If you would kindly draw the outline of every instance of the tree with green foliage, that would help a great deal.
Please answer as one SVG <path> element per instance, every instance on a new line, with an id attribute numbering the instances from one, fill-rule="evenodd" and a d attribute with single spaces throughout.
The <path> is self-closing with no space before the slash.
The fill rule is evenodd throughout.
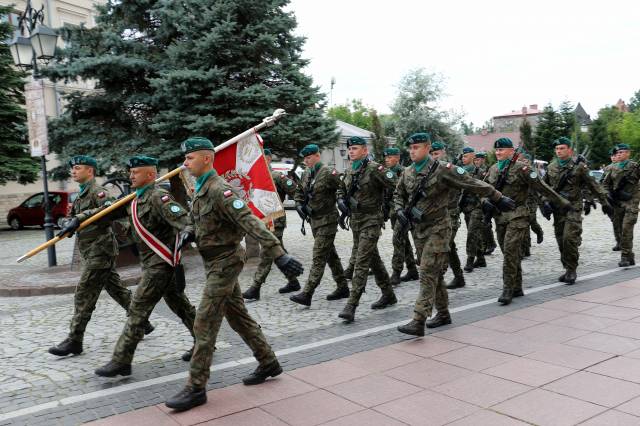
<path id="1" fill-rule="evenodd" d="M 593 120 L 589 128 L 590 147 L 590 153 L 589 158 L 593 164 L 605 165 L 610 163 L 609 151 L 619 140 L 615 123 L 622 117 L 622 113 L 615 107 L 610 106 L 599 110 L 597 119 Z"/>
<path id="2" fill-rule="evenodd" d="M 426 72 L 422 67 L 408 72 L 401 80 L 398 86 L 398 92 L 391 106 L 393 135 L 402 143 L 413 133 L 421 131 L 426 131 L 431 133 L 435 140 L 441 140 L 447 144 L 450 155 L 456 155 L 461 152 L 463 145 L 461 134 L 455 130 L 459 125 L 462 119 L 458 115 L 439 109 L 437 103 L 442 98 L 444 89 L 443 78 L 438 74 Z"/>
<path id="3" fill-rule="evenodd" d="M 30 156 L 28 143 L 26 135 L 26 113 L 24 109 L 24 73 L 14 68 L 11 54 L 7 45 L 1 41 L 6 40 L 13 36 L 13 28 L 4 18 L 11 12 L 12 8 L 0 6 L 0 185 L 4 185 L 8 182 L 14 181 L 23 184 L 31 183 L 36 180 L 39 168 L 38 162 Z"/>
<path id="4" fill-rule="evenodd" d="M 630 112 L 635 112 L 639 110 L 640 110 L 640 90 L 639 90 L 634 93 L 634 94 L 632 98 L 630 99 L 628 107 L 629 107 Z"/>
<path id="5" fill-rule="evenodd" d="M 564 136 L 569 138 L 575 140 L 577 131 L 576 124 L 575 107 L 571 102 L 567 101 L 563 101 L 560 105 L 557 113 L 559 120 L 559 136 Z"/>
<path id="6" fill-rule="evenodd" d="M 535 143 L 534 145 L 532 126 L 526 118 L 525 118 L 519 127 L 520 139 L 520 146 L 524 148 L 528 152 L 532 154 L 535 159 L 536 155 Z"/>
<path id="7" fill-rule="evenodd" d="M 190 136 L 199 134 L 219 143 L 245 130 L 270 115 L 277 108 L 286 109 L 288 116 L 266 133 L 269 148 L 279 156 L 297 158 L 297 153 L 306 144 L 315 143 L 323 147 L 336 144 L 338 136 L 334 120 L 324 115 L 325 97 L 302 70 L 309 62 L 301 57 L 305 39 L 294 34 L 297 24 L 293 12 L 284 10 L 289 0 L 185 0 L 178 2 L 158 0 L 140 0 L 120 1 L 110 0 L 97 7 L 96 26 L 90 29 L 83 27 L 65 27 L 61 32 L 66 45 L 56 63 L 44 71 L 52 81 L 82 80 L 95 82 L 97 91 L 69 94 L 64 114 L 50 124 L 51 147 L 64 158 L 77 153 L 95 154 L 103 169 L 123 167 L 126 158 L 136 152 L 158 157 L 164 166 L 172 167 L 181 162 L 180 142 Z"/>
<path id="8" fill-rule="evenodd" d="M 542 113 L 539 118 L 534 137 L 535 154 L 536 158 L 547 161 L 551 161 L 554 156 L 554 150 L 553 141 L 563 135 L 563 123 L 562 118 L 559 113 L 554 110 L 553 106 L 550 104 L 544 108 Z"/>
<path id="9" fill-rule="evenodd" d="M 330 108 L 327 113 L 328 116 L 334 119 L 339 120 L 366 130 L 373 131 L 373 118 L 372 114 L 375 110 L 373 108 L 365 106 L 362 101 L 363 100 L 353 100 L 344 104 L 335 106 Z"/>
<path id="10" fill-rule="evenodd" d="M 372 128 L 373 136 L 371 141 L 373 149 L 374 158 L 379 162 L 383 162 L 384 154 L 384 150 L 387 146 L 387 142 L 382 124 L 380 119 L 376 111 L 373 109 L 371 110 Z"/>

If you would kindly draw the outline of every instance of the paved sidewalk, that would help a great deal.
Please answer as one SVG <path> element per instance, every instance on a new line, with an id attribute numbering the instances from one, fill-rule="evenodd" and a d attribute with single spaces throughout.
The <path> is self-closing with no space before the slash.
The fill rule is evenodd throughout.
<path id="1" fill-rule="evenodd" d="M 207 404 L 183 413 L 171 412 L 161 404 L 96 421 L 92 425 L 189 425 L 205 423 L 209 425 L 402 425 L 552 425 L 640 425 L 640 278 L 547 302 L 432 334 L 424 338 L 414 339 L 319 364 L 292 370 L 260 386 L 248 387 L 239 384 L 209 391 Z"/>

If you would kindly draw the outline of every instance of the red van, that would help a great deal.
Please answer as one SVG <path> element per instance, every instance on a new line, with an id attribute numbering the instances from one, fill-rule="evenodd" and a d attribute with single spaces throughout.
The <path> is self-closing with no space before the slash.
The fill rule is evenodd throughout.
<path id="1" fill-rule="evenodd" d="M 17 230 L 27 226 L 44 226 L 44 208 L 43 204 L 44 198 L 44 193 L 38 193 L 28 198 L 17 207 L 11 209 L 7 216 L 7 222 L 12 229 Z M 69 215 L 71 211 L 73 201 L 77 196 L 78 192 L 50 191 L 49 196 L 54 224 L 59 227 L 62 219 Z"/>

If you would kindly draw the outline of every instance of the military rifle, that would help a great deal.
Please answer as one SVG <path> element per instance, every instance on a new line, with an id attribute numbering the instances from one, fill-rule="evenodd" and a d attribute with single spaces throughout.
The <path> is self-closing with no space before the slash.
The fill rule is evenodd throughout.
<path id="1" fill-rule="evenodd" d="M 315 181 L 315 177 L 312 177 L 311 173 L 313 173 L 310 169 L 307 185 L 303 187 L 303 193 L 304 201 L 300 204 L 296 206 L 296 210 L 302 220 L 300 232 L 301 230 L 302 235 L 306 235 L 305 221 L 310 223 L 311 213 L 312 215 L 312 210 L 309 204 L 313 197 L 313 184 Z"/>
<path id="2" fill-rule="evenodd" d="M 337 200 L 337 204 L 340 215 L 338 223 L 340 227 L 345 230 L 349 230 L 350 218 L 353 210 L 357 209 L 358 203 L 354 196 L 359 187 L 359 181 L 369 162 L 369 158 L 365 158 L 359 170 L 354 174 L 345 198 L 341 198 Z"/>
<path id="3" fill-rule="evenodd" d="M 619 207 L 620 205 L 620 201 L 624 202 L 632 199 L 633 195 L 623 189 L 629 184 L 633 185 L 637 185 L 638 181 L 638 174 L 640 171 L 640 163 L 637 163 L 631 171 L 631 173 L 625 174 L 620 180 L 618 184 L 609 195 L 609 199 L 612 204 Z M 630 179 L 628 175 L 633 175 L 635 179 Z"/>
<path id="4" fill-rule="evenodd" d="M 519 158 L 520 152 L 516 150 L 513 157 L 509 161 L 507 165 L 500 173 L 494 187 L 498 191 L 502 192 L 507 180 L 509 171 L 511 167 Z M 488 198 L 483 201 L 482 207 L 483 213 L 483 222 L 487 225 L 491 223 L 492 218 L 499 210 L 497 206 L 491 201 Z"/>

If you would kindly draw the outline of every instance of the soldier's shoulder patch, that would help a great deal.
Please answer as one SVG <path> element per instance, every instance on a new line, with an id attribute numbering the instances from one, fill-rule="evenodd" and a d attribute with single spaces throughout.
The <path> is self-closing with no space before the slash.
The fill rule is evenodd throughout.
<path id="1" fill-rule="evenodd" d="M 536 179 L 538 175 L 535 171 L 531 171 L 529 175 L 530 178 L 532 179 Z"/>
<path id="2" fill-rule="evenodd" d="M 447 169 L 451 169 L 452 165 L 452 163 L 447 163 L 446 166 Z"/>
<path id="3" fill-rule="evenodd" d="M 238 199 L 234 200 L 232 204 L 233 208 L 238 209 L 242 209 L 240 208 L 244 207 L 244 202 L 241 200 Z"/>
<path id="4" fill-rule="evenodd" d="M 169 195 L 164 195 L 161 197 L 161 201 L 164 203 L 168 202 L 171 199 Z"/>
<path id="5" fill-rule="evenodd" d="M 589 171 L 589 176 L 593 177 L 594 176 L 594 172 L 593 171 Z"/>
<path id="6" fill-rule="evenodd" d="M 102 191 L 97 194 L 98 198 L 104 198 L 106 195 L 104 191 Z"/>
<path id="7" fill-rule="evenodd" d="M 292 186 L 293 185 L 293 181 L 289 179 L 286 181 L 286 185 L 288 186 Z"/>
<path id="8" fill-rule="evenodd" d="M 228 198 L 232 196 L 233 194 L 234 193 L 230 190 L 226 190 L 223 192 L 223 196 L 226 198 Z"/>
<path id="9" fill-rule="evenodd" d="M 182 211 L 181 207 L 176 204 L 172 204 L 170 207 L 171 212 L 175 214 L 176 214 Z"/>
<path id="10" fill-rule="evenodd" d="M 463 175 L 465 172 L 465 170 L 461 167 L 458 166 L 456 169 L 456 172 L 461 175 Z"/>
<path id="11" fill-rule="evenodd" d="M 385 174 L 388 179 L 392 179 L 394 175 L 393 174 L 391 171 L 387 171 L 386 174 Z"/>
<path id="12" fill-rule="evenodd" d="M 384 171 L 384 166 L 383 165 L 379 165 L 378 168 L 378 170 L 382 171 L 383 169 Z"/>

